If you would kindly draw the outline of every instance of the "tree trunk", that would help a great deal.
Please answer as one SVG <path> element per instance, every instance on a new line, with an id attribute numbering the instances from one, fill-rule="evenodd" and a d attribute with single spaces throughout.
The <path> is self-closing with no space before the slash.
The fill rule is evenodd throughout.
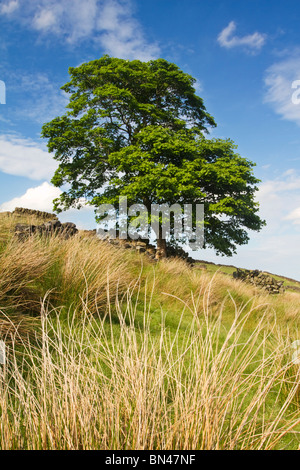
<path id="1" fill-rule="evenodd" d="M 157 239 L 157 249 L 159 253 L 159 257 L 162 258 L 168 257 L 167 256 L 167 249 L 166 242 L 165 238 L 162 238 L 162 228 L 160 223 L 159 226 L 159 236 Z"/>

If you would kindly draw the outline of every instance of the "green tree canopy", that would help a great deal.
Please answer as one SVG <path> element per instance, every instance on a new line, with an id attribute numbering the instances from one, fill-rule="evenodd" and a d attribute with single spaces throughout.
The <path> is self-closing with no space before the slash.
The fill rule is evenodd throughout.
<path id="1" fill-rule="evenodd" d="M 249 239 L 247 229 L 259 231 L 264 224 L 258 215 L 258 204 L 253 200 L 259 180 L 254 177 L 253 170 L 254 164 L 235 152 L 236 147 L 230 139 L 207 139 L 208 128 L 216 126 L 214 119 L 207 112 L 202 99 L 196 95 L 193 78 L 179 69 L 176 65 L 161 59 L 143 62 L 137 60 L 129 61 L 106 56 L 69 70 L 71 80 L 61 88 L 71 96 L 65 115 L 56 118 L 43 126 L 42 136 L 48 139 L 48 148 L 59 164 L 51 183 L 59 187 L 67 184 L 68 189 L 54 203 L 54 210 L 60 211 L 77 205 L 80 198 L 88 198 L 94 206 L 107 203 L 117 206 L 120 196 L 127 196 L 129 204 L 142 203 L 149 209 L 151 204 L 204 203 L 205 219 L 205 246 L 214 248 L 218 254 L 232 255 L 236 250 L 236 246 L 247 243 Z"/>

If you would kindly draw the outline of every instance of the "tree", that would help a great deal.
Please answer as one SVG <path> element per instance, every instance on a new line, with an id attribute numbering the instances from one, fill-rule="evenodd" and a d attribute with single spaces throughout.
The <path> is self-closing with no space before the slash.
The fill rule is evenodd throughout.
<path id="1" fill-rule="evenodd" d="M 68 188 L 54 203 L 54 210 L 59 211 L 78 206 L 80 198 L 86 198 L 95 206 L 107 203 L 118 206 L 119 196 L 126 195 L 130 204 L 141 203 L 150 209 L 151 204 L 188 204 L 203 203 L 205 212 L 205 247 L 213 247 L 218 254 L 231 255 L 236 251 L 236 246 L 248 243 L 247 229 L 259 231 L 264 224 L 258 215 L 258 205 L 254 199 L 258 181 L 253 174 L 254 164 L 235 152 L 236 146 L 231 140 L 207 139 L 208 129 L 216 126 L 214 119 L 207 112 L 202 99 L 196 95 L 193 85 L 195 80 L 175 65 L 162 59 L 146 62 L 124 60 L 107 56 L 68 70 L 72 79 L 61 88 L 71 96 L 66 114 L 45 124 L 42 129 L 42 136 L 48 139 L 48 148 L 59 164 L 51 183 L 58 187 L 68 184 Z M 157 237 L 158 246 L 165 249 L 164 241 L 158 232 Z"/>

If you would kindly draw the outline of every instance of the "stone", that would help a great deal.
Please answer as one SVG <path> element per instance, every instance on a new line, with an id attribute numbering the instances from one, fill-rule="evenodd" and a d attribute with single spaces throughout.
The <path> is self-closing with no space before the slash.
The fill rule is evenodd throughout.
<path id="1" fill-rule="evenodd" d="M 15 237 L 22 241 L 29 237 L 31 234 L 36 233 L 43 235 L 43 234 L 48 235 L 54 234 L 59 235 L 66 239 L 76 234 L 78 231 L 75 224 L 68 222 L 63 224 L 57 219 L 53 219 L 49 221 L 37 226 L 33 225 L 21 224 L 16 224 L 14 229 Z"/>
<path id="2" fill-rule="evenodd" d="M 54 219 L 58 220 L 57 216 L 54 214 L 42 211 L 24 208 L 20 208 L 16 207 L 12 213 L 13 214 L 19 216 L 27 215 L 30 216 L 35 216 L 39 218 L 46 219 Z"/>
<path id="3" fill-rule="evenodd" d="M 233 272 L 233 277 L 249 283 L 253 285 L 261 288 L 271 294 L 276 294 L 283 293 L 285 290 L 283 286 L 283 281 L 277 281 L 271 276 L 267 273 L 261 272 L 258 270 L 243 270 L 238 268 L 237 271 Z"/>
<path id="4" fill-rule="evenodd" d="M 136 244 L 136 246 L 145 247 L 143 248 L 147 247 L 147 244 L 145 242 L 137 241 Z"/>
<path id="5" fill-rule="evenodd" d="M 204 264 L 198 264 L 197 262 L 196 267 L 200 269 L 207 270 L 207 266 Z"/>

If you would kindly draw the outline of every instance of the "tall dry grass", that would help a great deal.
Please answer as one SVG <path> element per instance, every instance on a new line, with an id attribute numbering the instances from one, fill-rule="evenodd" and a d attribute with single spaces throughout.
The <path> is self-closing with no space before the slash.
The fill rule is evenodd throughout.
<path id="1" fill-rule="evenodd" d="M 0 253 L 0 308 L 15 307 L 33 308 L 37 301 L 39 309 L 41 300 L 47 291 L 51 291 L 53 301 L 55 300 L 61 304 L 73 303 L 74 310 L 82 303 L 82 298 L 87 299 L 87 291 L 91 306 L 95 303 L 99 306 L 106 303 L 108 281 L 113 294 L 127 286 L 131 279 L 127 266 L 127 262 L 122 257 L 117 249 L 96 239 L 81 239 L 79 236 L 66 240 L 59 236 L 43 237 L 33 235 L 23 242 L 12 239 L 5 246 Z"/>
<path id="2" fill-rule="evenodd" d="M 96 239 L 81 239 L 79 236 L 66 240 L 59 236 L 43 237 L 32 235 L 25 242 L 20 242 L 12 237 L 6 240 L 0 251 L 0 339 L 10 340 L 12 332 L 18 329 L 18 339 L 26 340 L 29 335 L 33 339 L 36 335 L 36 321 L 40 313 L 41 300 L 47 295 L 49 305 L 53 307 L 61 307 L 66 311 L 71 308 L 75 315 L 80 316 L 82 306 L 92 314 L 99 310 L 105 311 L 107 302 L 107 289 L 109 284 L 111 295 L 124 292 L 133 278 L 129 272 L 127 260 L 123 258 L 115 247 L 102 243 Z"/>
<path id="3" fill-rule="evenodd" d="M 42 281 L 51 265 L 51 259 L 50 254 L 37 238 L 32 237 L 25 243 L 21 244 L 12 239 L 3 247 L 0 253 L 0 338 L 4 338 L 8 339 L 17 327 L 24 340 L 29 335 L 34 335 L 35 320 L 31 315 L 40 311 L 41 297 L 42 299 L 45 293 L 42 285 Z"/>
<path id="4" fill-rule="evenodd" d="M 290 340 L 274 325 L 267 334 L 263 317 L 250 335 L 244 335 L 244 326 L 250 312 L 232 302 L 235 314 L 229 328 L 224 330 L 221 311 L 216 319 L 204 300 L 201 312 L 198 305 L 192 308 L 184 303 L 176 332 L 168 330 L 162 311 L 160 334 L 153 335 L 151 329 L 151 297 L 145 303 L 141 322 L 137 324 L 138 293 L 129 289 L 123 301 L 117 299 L 114 308 L 119 324 L 116 332 L 112 309 L 108 308 L 106 317 L 101 316 L 96 320 L 91 316 L 86 304 L 80 327 L 71 314 L 67 326 L 61 320 L 59 310 L 50 311 L 44 301 L 41 312 L 41 343 L 38 348 L 25 345 L 22 356 L 12 347 L 8 352 L 8 363 L 1 369 L 0 402 L 1 417 L 0 428 L 0 448 L 5 449 L 265 449 L 298 447 L 298 436 L 300 423 L 298 397 L 299 370 L 290 360 Z M 188 310 L 192 320 L 188 328 L 182 328 L 182 320 Z"/>
<path id="5" fill-rule="evenodd" d="M 95 311 L 95 309 L 105 308 L 107 303 L 107 290 L 109 284 L 111 296 L 115 296 L 117 292 L 121 293 L 125 290 L 132 280 L 132 276 L 128 268 L 128 263 L 119 250 L 112 246 L 95 238 L 86 238 L 82 239 L 79 235 L 65 241 L 59 237 L 51 237 L 48 242 L 48 248 L 54 267 L 51 280 L 49 287 L 52 291 L 52 297 L 57 299 L 57 302 L 66 305 L 74 310 L 80 311 L 82 304 L 91 311 Z"/>
<path id="6" fill-rule="evenodd" d="M 50 254 L 46 247 L 42 245 L 36 237 L 32 237 L 24 243 L 20 243 L 12 239 L 0 253 L 0 308 L 12 306 L 21 306 L 24 308 L 29 308 L 37 302 L 40 306 L 40 300 L 36 290 L 37 283 L 45 274 L 51 263 L 51 259 Z"/>

